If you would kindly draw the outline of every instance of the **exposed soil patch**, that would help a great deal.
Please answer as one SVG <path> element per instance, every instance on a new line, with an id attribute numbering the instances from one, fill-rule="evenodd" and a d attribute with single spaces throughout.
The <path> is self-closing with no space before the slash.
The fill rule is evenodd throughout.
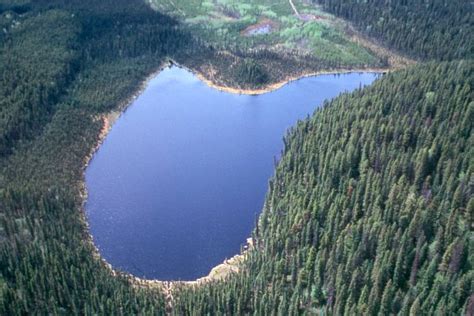
<path id="1" fill-rule="evenodd" d="M 299 15 L 300 20 L 307 22 L 314 21 L 328 20 L 328 18 L 324 16 L 311 14 L 306 14 L 304 13 Z"/>
<path id="2" fill-rule="evenodd" d="M 246 36 L 250 36 L 261 35 L 270 33 L 274 31 L 278 28 L 278 23 L 269 19 L 264 19 L 259 22 L 259 23 L 252 25 L 249 26 L 241 32 L 241 35 Z"/>

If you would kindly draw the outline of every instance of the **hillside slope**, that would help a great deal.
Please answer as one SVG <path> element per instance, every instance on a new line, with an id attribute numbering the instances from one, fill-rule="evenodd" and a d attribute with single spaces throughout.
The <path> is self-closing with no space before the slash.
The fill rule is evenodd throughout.
<path id="1" fill-rule="evenodd" d="M 433 63 L 386 75 L 371 87 L 339 97 L 293 129 L 286 139 L 286 149 L 270 187 L 266 206 L 255 234 L 257 244 L 241 274 L 233 276 L 227 281 L 174 292 L 173 314 L 282 314 L 315 313 L 319 310 L 351 314 L 396 312 L 461 314 L 474 309 L 473 242 L 473 141 L 472 60 L 438 64 Z M 153 11 L 141 0 L 0 0 L 0 230 L 0 314 L 165 314 L 166 299 L 160 288 L 140 288 L 130 276 L 114 273 L 103 264 L 92 245 L 82 213 L 84 164 L 104 128 L 105 114 L 117 109 L 140 88 L 141 81 L 170 57 L 191 64 L 205 64 L 220 54 L 181 29 L 177 21 Z M 393 20 L 375 33 L 388 45 L 421 59 L 470 58 L 471 11 L 438 16 L 437 9 L 424 12 L 431 24 L 412 25 L 412 15 L 397 13 L 398 27 L 387 31 Z M 279 77 L 295 66 L 276 68 L 286 61 L 266 52 L 261 56 L 244 56 L 243 70 L 255 75 L 255 63 L 267 58 Z M 363 13 L 357 14 L 361 27 L 371 25 L 385 9 L 363 19 Z M 386 9 L 387 1 L 355 1 L 353 7 L 372 2 Z M 445 34 L 440 42 L 435 41 L 429 29 Z M 222 70 L 235 59 L 222 56 Z M 225 73 L 230 77 L 244 73 L 238 69 Z M 450 12 L 457 9 L 447 3 Z"/>
<path id="2" fill-rule="evenodd" d="M 313 2 L 321 4 L 324 9 L 344 19 L 352 22 L 361 31 L 370 36 L 379 40 L 388 46 L 416 58 L 424 60 L 434 59 L 439 60 L 450 60 L 474 57 L 474 35 L 473 31 L 474 23 L 474 6 L 472 2 L 463 0 L 424 0 L 402 1 L 370 0 L 366 1 L 354 0 L 313 0 Z"/>
<path id="3" fill-rule="evenodd" d="M 0 315 L 50 314 L 110 314 L 165 313 L 164 294 L 158 289 L 140 289 L 133 286 L 128 275 L 114 275 L 101 261 L 91 243 L 82 211 L 83 198 L 81 189 L 84 164 L 97 142 L 98 135 L 103 125 L 102 115 L 118 106 L 136 91 L 145 77 L 158 68 L 165 60 L 166 56 L 178 48 L 184 49 L 189 38 L 177 29 L 175 21 L 152 10 L 140 0 L 106 0 L 102 1 L 54 0 L 18 1 L 0 0 L 0 171 Z"/>
<path id="4" fill-rule="evenodd" d="M 474 137 L 472 131 L 474 119 L 474 103 L 472 99 L 473 63 L 465 61 L 421 66 L 387 75 L 369 87 L 351 94 L 345 94 L 328 103 L 311 118 L 299 123 L 285 139 L 286 148 L 270 186 L 265 208 L 260 220 L 257 242 L 259 249 L 252 252 L 244 272 L 219 285 L 209 285 L 197 291 L 185 289 L 176 306 L 175 314 L 236 313 L 294 315 L 304 312 L 315 313 L 321 310 L 336 314 L 435 314 L 462 314 L 469 304 L 473 309 L 474 269 L 474 246 L 473 225 Z"/>

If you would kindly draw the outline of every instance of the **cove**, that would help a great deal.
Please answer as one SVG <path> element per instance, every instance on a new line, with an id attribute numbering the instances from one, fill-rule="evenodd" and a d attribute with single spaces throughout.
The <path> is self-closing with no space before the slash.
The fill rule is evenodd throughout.
<path id="1" fill-rule="evenodd" d="M 289 127 L 310 114 L 327 99 L 332 98 L 344 91 L 350 91 L 373 82 L 378 76 L 372 73 L 357 73 L 309 77 L 288 84 L 273 92 L 257 96 L 230 94 L 209 87 L 188 71 L 177 67 L 170 67 L 161 72 L 149 82 L 145 90 L 116 122 L 86 169 L 85 177 L 88 196 L 85 207 L 91 235 L 102 257 L 115 268 L 143 278 L 164 280 L 194 280 L 208 274 L 212 267 L 237 254 L 254 227 L 256 218 L 263 206 L 268 182 L 274 171 L 274 158 L 278 156 L 283 148 L 282 138 Z"/>

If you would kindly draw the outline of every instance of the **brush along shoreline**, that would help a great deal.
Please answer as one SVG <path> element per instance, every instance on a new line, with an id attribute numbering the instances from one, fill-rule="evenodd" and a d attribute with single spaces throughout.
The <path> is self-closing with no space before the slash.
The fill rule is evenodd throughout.
<path id="1" fill-rule="evenodd" d="M 252 89 L 229 86 L 225 86 L 214 82 L 212 72 L 213 74 L 212 68 L 205 72 L 201 72 L 182 65 L 170 59 L 170 66 L 175 66 L 187 70 L 208 86 L 222 92 L 232 93 L 232 94 L 255 95 L 259 95 L 272 92 L 279 89 L 288 84 L 295 81 L 309 77 L 312 77 L 322 75 L 334 75 L 356 73 L 386 73 L 394 69 L 391 68 L 369 68 L 339 69 L 315 71 L 303 71 L 296 75 L 288 76 L 283 80 L 276 82 L 267 84 L 260 87 Z"/>

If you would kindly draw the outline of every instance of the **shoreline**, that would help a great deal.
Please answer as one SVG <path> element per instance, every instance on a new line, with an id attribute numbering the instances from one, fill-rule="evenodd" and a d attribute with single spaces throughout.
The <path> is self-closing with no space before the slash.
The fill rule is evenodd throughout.
<path id="1" fill-rule="evenodd" d="M 390 68 L 345 69 L 326 71 L 308 72 L 288 77 L 284 80 L 256 89 L 244 89 L 219 85 L 208 79 L 205 74 L 182 65 L 171 59 L 161 64 L 156 71 L 154 71 L 141 82 L 136 90 L 130 97 L 119 103 L 115 109 L 105 114 L 97 116 L 94 120 L 102 120 L 102 127 L 98 134 L 96 143 L 92 148 L 90 153 L 85 157 L 83 167 L 83 180 L 80 184 L 81 210 L 81 218 L 86 228 L 86 241 L 92 247 L 93 251 L 92 255 L 100 261 L 111 272 L 112 276 L 122 275 L 129 279 L 133 286 L 159 288 L 172 298 L 172 289 L 176 286 L 199 286 L 206 283 L 218 281 L 226 279 L 230 275 L 239 272 L 241 264 L 245 261 L 248 254 L 254 247 L 252 238 L 248 238 L 243 251 L 213 267 L 208 274 L 195 280 L 187 281 L 164 281 L 153 279 L 148 279 L 137 277 L 130 273 L 117 270 L 108 262 L 102 257 L 99 250 L 96 246 L 87 221 L 85 205 L 87 201 L 87 190 L 85 180 L 85 172 L 95 154 L 102 144 L 116 121 L 125 113 L 127 109 L 143 92 L 147 87 L 150 81 L 158 75 L 162 71 L 168 67 L 175 66 L 189 71 L 208 86 L 223 92 L 236 94 L 259 95 L 274 91 L 294 81 L 309 77 L 323 75 L 331 75 L 368 72 L 371 73 L 385 73 L 394 69 Z"/>
<path id="2" fill-rule="evenodd" d="M 148 279 L 137 277 L 127 273 L 137 284 L 135 285 L 148 286 L 156 287 L 154 286 L 168 287 L 176 285 L 177 286 L 199 286 L 211 282 L 225 280 L 229 276 L 240 271 L 240 266 L 246 258 L 250 250 L 254 248 L 253 238 L 249 237 L 246 242 L 246 248 L 239 254 L 234 255 L 230 259 L 226 259 L 221 263 L 213 267 L 208 274 L 194 280 L 186 281 L 176 280 L 164 281 L 156 279 Z"/>
<path id="3" fill-rule="evenodd" d="M 203 75 L 199 73 L 193 73 L 203 82 L 210 87 L 222 92 L 245 95 L 254 95 L 252 96 L 260 95 L 272 92 L 277 90 L 291 83 L 305 78 L 318 76 L 325 75 L 334 75 L 356 73 L 385 73 L 391 70 L 387 69 L 368 68 L 366 69 L 354 70 L 350 70 L 344 69 L 332 71 L 321 71 L 301 74 L 289 77 L 279 82 L 273 83 L 262 87 L 257 89 L 250 89 L 236 88 L 214 84 L 210 79 L 208 79 Z"/>
<path id="4" fill-rule="evenodd" d="M 95 121 L 102 120 L 102 127 L 97 136 L 95 145 L 91 149 L 89 154 L 84 158 L 82 174 L 82 179 L 79 184 L 79 195 L 81 200 L 80 215 L 80 219 L 86 228 L 84 232 L 85 236 L 85 242 L 92 248 L 92 255 L 95 259 L 99 260 L 104 267 L 110 272 L 113 277 L 120 275 L 124 276 L 130 280 L 133 286 L 138 286 L 141 281 L 141 279 L 129 273 L 117 270 L 101 256 L 100 251 L 94 242 L 94 238 L 90 231 L 90 227 L 87 218 L 85 205 L 86 205 L 88 194 L 85 179 L 86 170 L 98 150 L 107 136 L 114 124 L 126 111 L 143 92 L 147 87 L 150 81 L 159 74 L 162 70 L 171 65 L 169 61 L 162 63 L 157 70 L 149 74 L 138 86 L 134 93 L 129 97 L 120 102 L 114 109 L 107 113 L 97 116 L 93 118 Z M 163 284 L 159 285 L 164 289 Z"/>
<path id="5" fill-rule="evenodd" d="M 303 72 L 296 75 L 288 76 L 283 80 L 273 83 L 268 84 L 259 88 L 254 89 L 240 88 L 220 85 L 215 83 L 204 74 L 196 70 L 189 68 L 178 63 L 173 60 L 170 60 L 170 64 L 188 71 L 197 77 L 197 78 L 208 86 L 222 92 L 245 95 L 259 95 L 275 91 L 291 83 L 305 78 L 326 75 L 335 75 L 357 73 L 387 73 L 395 70 L 398 68 L 371 68 L 373 67 L 365 68 L 344 69 L 324 70 L 310 72 Z"/>

